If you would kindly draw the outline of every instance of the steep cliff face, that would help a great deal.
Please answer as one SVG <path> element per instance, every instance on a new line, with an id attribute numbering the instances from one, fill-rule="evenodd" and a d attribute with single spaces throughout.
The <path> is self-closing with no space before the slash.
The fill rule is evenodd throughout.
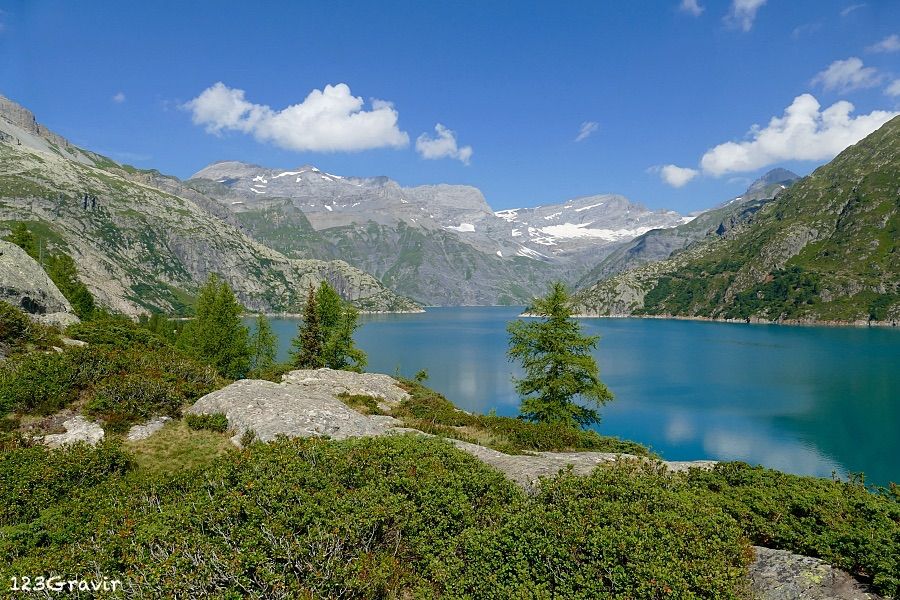
<path id="1" fill-rule="evenodd" d="M 699 243 L 665 261 L 648 265 L 592 285 L 578 295 L 578 311 L 587 314 L 666 314 L 720 318 L 778 320 L 897 321 L 900 317 L 900 253 L 897 248 L 900 237 L 900 116 L 791 187 L 761 209 L 749 223 L 738 226 L 719 237 Z"/>
<path id="2" fill-rule="evenodd" d="M 178 180 L 155 173 L 125 168 L 101 156 L 59 144 L 60 138 L 35 125 L 25 130 L 20 124 L 32 122 L 7 102 L 0 105 L 0 131 L 5 132 L 0 145 L 0 226 L 26 221 L 51 248 L 57 247 L 75 258 L 81 278 L 102 305 L 129 314 L 155 310 L 179 313 L 187 310 L 197 286 L 211 273 L 217 273 L 233 287 L 240 301 L 251 310 L 295 311 L 309 286 L 328 279 L 346 298 L 365 311 L 418 310 L 414 303 L 389 291 L 376 278 L 341 261 L 291 259 L 247 237 L 235 225 L 212 214 L 207 208 L 222 209 L 218 204 L 195 190 L 185 190 Z"/>

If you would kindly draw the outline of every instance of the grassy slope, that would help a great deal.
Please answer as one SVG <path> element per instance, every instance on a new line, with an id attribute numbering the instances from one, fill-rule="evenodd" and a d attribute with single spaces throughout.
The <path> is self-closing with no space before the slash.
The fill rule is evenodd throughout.
<path id="1" fill-rule="evenodd" d="M 739 228 L 724 239 L 704 242 L 671 259 L 627 273 L 582 291 L 578 298 L 580 310 L 590 313 L 630 312 L 640 314 L 668 314 L 708 317 L 852 321 L 859 319 L 892 320 L 900 317 L 900 255 L 897 251 L 900 226 L 900 120 L 896 118 L 801 181 L 763 208 L 750 225 Z"/>

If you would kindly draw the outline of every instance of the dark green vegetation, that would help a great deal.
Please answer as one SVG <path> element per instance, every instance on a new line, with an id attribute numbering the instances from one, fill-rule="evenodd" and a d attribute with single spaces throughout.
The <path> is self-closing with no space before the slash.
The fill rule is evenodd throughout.
<path id="1" fill-rule="evenodd" d="M 437 435 L 479 444 L 510 454 L 518 454 L 531 451 L 574 451 L 579 450 L 624 453 L 640 456 L 650 456 L 650 452 L 645 447 L 633 442 L 600 435 L 592 430 L 585 430 L 564 422 L 531 422 L 516 418 L 468 413 L 457 408 L 443 396 L 415 381 L 405 380 L 402 385 L 412 395 L 389 413 L 395 417 L 401 419 L 406 426 Z M 345 402 L 363 412 L 378 414 L 374 399 L 363 396 L 345 397 Z"/>
<path id="2" fill-rule="evenodd" d="M 176 346 L 190 356 L 213 366 L 225 377 L 238 378 L 245 376 L 251 367 L 251 351 L 249 330 L 243 325 L 241 319 L 242 309 L 230 287 L 215 275 L 210 275 L 206 283 L 200 290 L 196 308 L 196 317 L 188 322 L 177 339 Z"/>
<path id="3" fill-rule="evenodd" d="M 54 329 L 31 320 L 22 310 L 6 302 L 0 301 L 0 356 L 5 356 L 37 350 L 46 350 L 54 346 L 61 345 L 58 332 Z"/>
<path id="4" fill-rule="evenodd" d="M 226 416 L 222 413 L 213 413 L 211 414 L 187 414 L 184 420 L 188 427 L 194 430 L 205 430 L 223 433 L 228 430 L 228 421 Z"/>
<path id="5" fill-rule="evenodd" d="M 668 260 L 646 266 L 599 283 L 578 295 L 579 311 L 593 314 L 632 312 L 638 314 L 699 316 L 716 318 L 782 320 L 895 321 L 900 319 L 900 195 L 900 118 L 894 119 L 762 207 L 748 224 L 736 228 L 721 238 L 700 242 Z M 635 290 L 632 298 L 622 294 L 623 289 Z"/>
<path id="6" fill-rule="evenodd" d="M 582 398 L 597 408 L 612 399 L 612 395 L 599 378 L 599 370 L 591 353 L 600 338 L 582 335 L 579 322 L 572 318 L 572 301 L 564 285 L 558 282 L 552 284 L 547 295 L 534 301 L 527 311 L 540 319 L 531 321 L 518 320 L 509 324 L 508 331 L 510 336 L 508 357 L 521 363 L 526 376 L 515 381 L 516 390 L 522 398 L 521 411 L 522 417 L 530 421 L 586 426 L 600 422 L 600 416 L 596 409 L 577 404 L 573 399 Z"/>
<path id="7" fill-rule="evenodd" d="M 360 372 L 367 364 L 366 354 L 354 345 L 353 334 L 358 327 L 358 311 L 350 304 L 342 300 L 335 289 L 326 282 L 322 282 L 317 289 L 309 288 L 303 314 L 303 318 L 298 327 L 298 334 L 292 342 L 292 360 L 296 368 L 327 368 Z"/>
<path id="8" fill-rule="evenodd" d="M 900 506 L 896 496 L 868 492 L 859 484 L 795 477 L 738 464 L 723 464 L 711 472 L 664 476 L 653 467 L 622 463 L 581 478 L 565 473 L 545 482 L 531 498 L 493 470 L 439 440 L 398 437 L 342 441 L 283 440 L 208 459 L 202 467 L 173 474 L 144 470 L 128 451 L 113 444 L 49 451 L 43 448 L 20 448 L 0 453 L 0 578 L 19 573 L 74 573 L 99 571 L 148 596 L 296 597 L 547 598 L 744 597 L 746 566 L 751 557 L 750 541 L 820 556 L 870 578 L 882 594 L 896 594 Z"/>
<path id="9" fill-rule="evenodd" d="M 75 314 L 81 319 L 89 319 L 93 317 L 97 308 L 93 297 L 83 282 L 79 279 L 75 263 L 70 255 L 58 249 L 53 251 L 45 250 L 48 246 L 48 240 L 34 234 L 25 222 L 18 222 L 13 225 L 11 233 L 6 239 L 22 248 L 43 267 L 47 274 L 63 295 L 70 303 Z"/>
<path id="10" fill-rule="evenodd" d="M 68 347 L 62 352 L 31 352 L 0 363 L 0 415 L 11 411 L 32 415 L 49 415 L 65 408 L 76 408 L 102 421 L 109 431 L 121 431 L 131 424 L 157 415 L 180 416 L 182 406 L 225 384 L 213 369 L 182 354 L 151 333 L 124 319 L 101 319 L 79 324 L 68 332 L 70 336 L 91 342 L 88 347 Z M 108 326 L 114 327 L 122 337 L 111 337 Z"/>

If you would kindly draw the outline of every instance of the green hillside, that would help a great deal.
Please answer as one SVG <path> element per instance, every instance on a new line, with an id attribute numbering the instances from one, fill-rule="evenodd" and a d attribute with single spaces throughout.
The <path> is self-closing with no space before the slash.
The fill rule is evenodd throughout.
<path id="1" fill-rule="evenodd" d="M 582 290 L 578 296 L 578 310 L 585 314 L 624 314 L 694 316 L 733 319 L 821 321 L 893 321 L 900 318 L 900 254 L 896 251 L 900 229 L 900 118 L 896 118 L 789 189 L 759 211 L 751 223 L 737 227 L 722 238 L 702 241 L 669 259 L 622 274 Z"/>

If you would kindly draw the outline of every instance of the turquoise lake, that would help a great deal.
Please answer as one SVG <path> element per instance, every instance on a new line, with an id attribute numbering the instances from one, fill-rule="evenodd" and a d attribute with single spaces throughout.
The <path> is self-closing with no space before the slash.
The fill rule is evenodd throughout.
<path id="1" fill-rule="evenodd" d="M 616 398 L 600 410 L 604 421 L 596 428 L 599 432 L 641 442 L 669 460 L 713 459 L 746 461 L 794 473 L 830 477 L 832 473 L 865 472 L 867 482 L 884 485 L 891 481 L 900 482 L 900 331 L 872 328 L 797 327 L 646 319 L 582 319 L 585 332 L 602 336 L 596 354 L 602 379 Z M 517 318 L 521 308 L 468 307 L 464 308 L 429 308 L 426 313 L 405 315 L 363 315 L 356 343 L 369 354 L 369 371 L 409 376 L 426 367 L 430 375 L 427 383 L 466 410 L 485 413 L 494 408 L 501 415 L 517 415 L 518 399 L 510 379 L 519 372 L 506 358 L 506 323 Z M 286 358 L 290 340 L 297 331 L 296 320 L 272 319 L 272 325 L 279 337 L 281 358 Z"/>

